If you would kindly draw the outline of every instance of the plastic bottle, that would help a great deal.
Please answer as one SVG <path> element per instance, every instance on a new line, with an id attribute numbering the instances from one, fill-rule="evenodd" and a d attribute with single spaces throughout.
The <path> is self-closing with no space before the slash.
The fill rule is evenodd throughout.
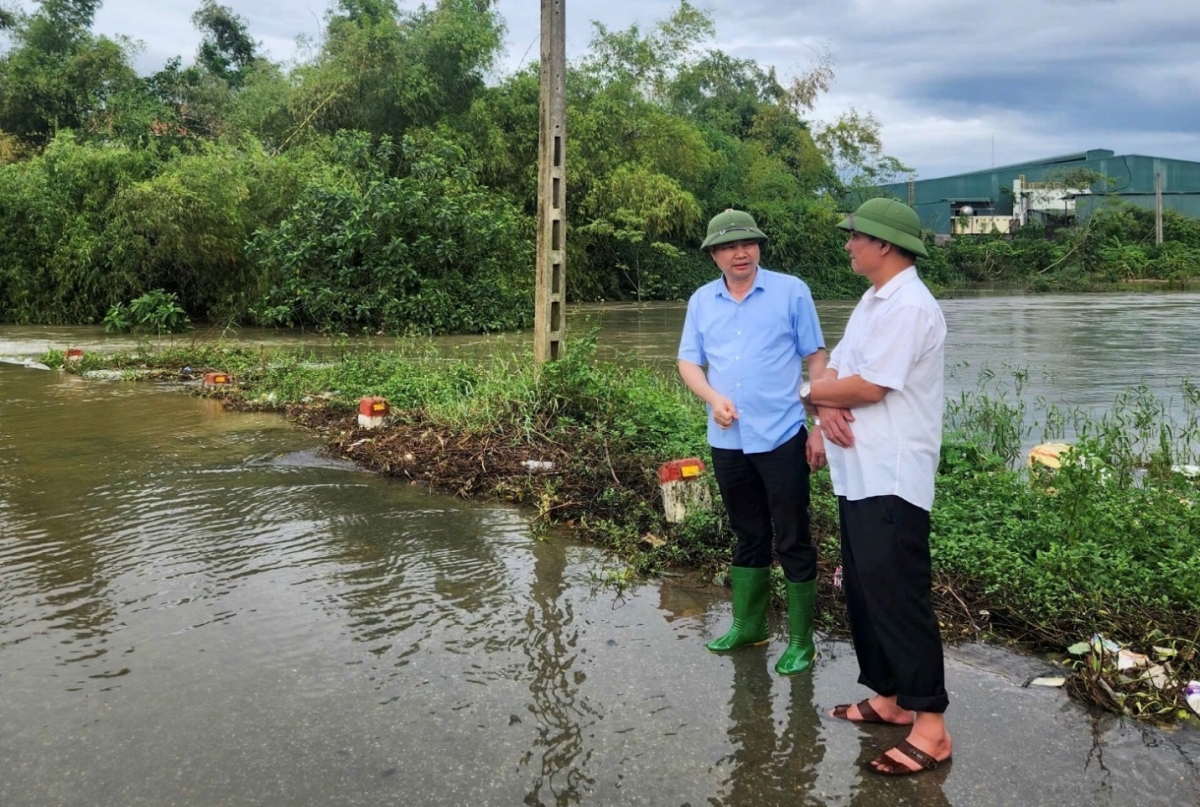
<path id="1" fill-rule="evenodd" d="M 1193 680 L 1188 683 L 1184 690 L 1184 698 L 1191 709 L 1198 714 L 1200 714 L 1200 682 Z"/>

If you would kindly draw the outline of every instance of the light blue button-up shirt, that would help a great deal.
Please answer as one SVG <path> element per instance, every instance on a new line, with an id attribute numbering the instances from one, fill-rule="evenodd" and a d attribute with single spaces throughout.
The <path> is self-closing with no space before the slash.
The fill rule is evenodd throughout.
<path id="1" fill-rule="evenodd" d="M 805 415 L 797 393 L 802 379 L 802 359 L 825 346 L 812 295 L 806 283 L 795 277 L 758 267 L 752 291 L 739 303 L 729 294 L 723 276 L 699 288 L 690 299 L 677 358 L 707 368 L 707 383 L 734 403 L 739 416 L 728 430 L 719 428 L 709 408 L 708 439 L 712 447 L 742 450 L 748 454 L 772 451 L 798 433 Z"/>

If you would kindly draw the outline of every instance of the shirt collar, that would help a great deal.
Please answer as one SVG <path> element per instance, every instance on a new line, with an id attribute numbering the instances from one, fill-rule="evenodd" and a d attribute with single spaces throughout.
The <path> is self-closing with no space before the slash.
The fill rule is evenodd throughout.
<path id="1" fill-rule="evenodd" d="M 765 291 L 765 277 L 766 273 L 760 263 L 756 270 L 754 283 L 750 291 L 746 296 L 748 297 L 756 291 Z M 723 274 L 715 281 L 717 296 L 729 299 L 733 299 L 730 295 Z"/>
<path id="2" fill-rule="evenodd" d="M 915 266 L 910 266 L 895 276 L 882 287 L 876 290 L 873 286 L 867 290 L 865 297 L 868 299 L 876 298 L 881 299 L 887 299 L 891 296 L 905 284 L 917 278 L 917 271 Z"/>

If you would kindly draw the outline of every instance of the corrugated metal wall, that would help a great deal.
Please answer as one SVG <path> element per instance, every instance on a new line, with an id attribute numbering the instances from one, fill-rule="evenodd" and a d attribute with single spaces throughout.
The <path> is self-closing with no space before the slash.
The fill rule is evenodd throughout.
<path id="1" fill-rule="evenodd" d="M 926 229 L 943 235 L 950 232 L 953 212 L 963 203 L 971 204 L 978 214 L 1013 215 L 1013 183 L 1023 175 L 1027 182 L 1035 183 L 1061 179 L 1064 173 L 1080 170 L 1094 171 L 1110 179 L 1109 183 L 1098 183 L 1090 189 L 1095 195 L 1113 194 L 1144 207 L 1148 194 L 1150 209 L 1154 207 L 1155 173 L 1163 174 L 1164 207 L 1189 216 L 1200 217 L 1200 162 L 1135 155 L 1117 155 L 1107 150 L 1093 150 L 951 176 L 880 187 L 882 193 L 906 201 L 910 198 Z M 1080 215 L 1086 215 L 1096 208 L 1096 199 L 1080 202 Z M 848 199 L 846 207 L 854 207 L 858 200 Z"/>

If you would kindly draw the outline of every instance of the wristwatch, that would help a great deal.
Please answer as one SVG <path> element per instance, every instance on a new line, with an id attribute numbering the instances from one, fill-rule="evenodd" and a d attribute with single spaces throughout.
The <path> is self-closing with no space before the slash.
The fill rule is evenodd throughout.
<path id="1" fill-rule="evenodd" d="M 807 382 L 803 382 L 799 389 L 799 397 L 801 402 L 807 407 L 811 407 L 811 383 Z"/>

